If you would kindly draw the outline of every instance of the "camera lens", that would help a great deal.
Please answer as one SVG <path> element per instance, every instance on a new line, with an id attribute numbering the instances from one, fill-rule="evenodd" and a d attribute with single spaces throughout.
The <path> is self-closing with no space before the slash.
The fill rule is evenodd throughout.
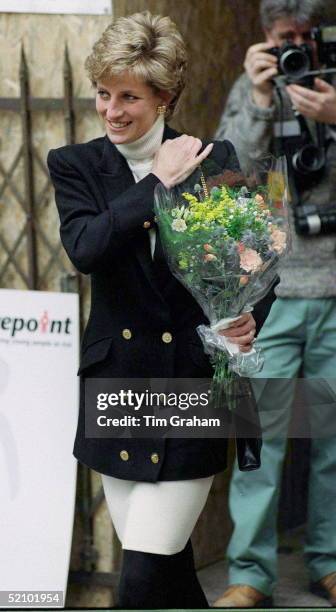
<path id="1" fill-rule="evenodd" d="M 293 77 L 299 78 L 305 74 L 306 72 L 310 70 L 310 59 L 308 55 L 302 50 L 298 48 L 294 49 L 293 48 L 284 51 L 281 56 L 279 60 L 279 65 L 281 70 L 285 75 Z"/>
<path id="2" fill-rule="evenodd" d="M 299 172 L 305 174 L 318 171 L 324 166 L 325 160 L 324 151 L 320 150 L 318 147 L 313 144 L 308 144 L 304 146 L 293 155 L 292 160 L 293 167 Z"/>

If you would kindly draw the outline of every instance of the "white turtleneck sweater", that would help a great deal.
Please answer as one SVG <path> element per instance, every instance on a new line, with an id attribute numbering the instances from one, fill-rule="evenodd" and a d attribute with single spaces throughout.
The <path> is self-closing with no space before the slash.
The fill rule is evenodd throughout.
<path id="1" fill-rule="evenodd" d="M 119 152 L 126 160 L 136 182 L 140 181 L 151 172 L 155 154 L 161 146 L 162 142 L 164 127 L 164 118 L 159 115 L 155 122 L 148 132 L 147 132 L 139 139 L 131 143 L 115 145 Z M 156 229 L 150 229 L 149 233 L 150 244 L 152 259 L 154 255 L 156 234 Z"/>

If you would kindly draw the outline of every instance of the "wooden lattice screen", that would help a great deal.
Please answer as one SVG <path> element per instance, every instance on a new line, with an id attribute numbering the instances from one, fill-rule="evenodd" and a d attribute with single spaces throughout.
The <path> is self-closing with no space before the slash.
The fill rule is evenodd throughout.
<path id="1" fill-rule="evenodd" d="M 64 253 L 57 234 L 57 240 L 50 238 L 55 232 L 48 231 L 50 225 L 58 223 L 56 210 L 53 204 L 53 192 L 45 161 L 34 144 L 32 136 L 34 112 L 39 111 L 63 113 L 65 133 L 65 143 L 69 144 L 75 141 L 75 113 L 77 109 L 94 110 L 94 101 L 88 98 L 73 98 L 72 93 L 72 75 L 68 52 L 65 47 L 63 70 L 64 98 L 35 98 L 30 95 L 29 80 L 29 71 L 24 51 L 22 47 L 20 67 L 20 98 L 0 98 L 0 110 L 20 114 L 22 135 L 20 147 L 6 168 L 4 163 L 0 163 L 0 246 L 0 286 L 8 288 L 49 289 L 59 289 L 62 280 L 74 272 Z M 15 230 L 12 223 L 6 223 L 6 215 L 15 216 Z"/>
<path id="2" fill-rule="evenodd" d="M 2 126 L 2 162 L 0 159 L 0 287 L 5 288 L 79 292 L 82 298 L 88 288 L 84 278 L 74 270 L 65 253 L 60 241 L 58 229 L 59 223 L 56 207 L 54 203 L 54 193 L 46 163 L 47 150 L 42 152 L 35 144 L 39 139 L 39 128 L 36 119 L 37 114 L 41 123 L 41 114 L 54 116 L 56 121 L 62 121 L 64 126 L 64 144 L 73 144 L 76 139 L 76 115 L 85 112 L 95 112 L 94 99 L 74 97 L 73 90 L 72 71 L 67 46 L 64 50 L 63 65 L 63 98 L 49 98 L 33 97 L 30 91 L 29 66 L 22 46 L 19 72 L 20 96 L 16 98 L 0 98 L 0 119 Z M 92 486 L 92 473 L 83 466 L 79 466 L 77 507 L 80 523 L 79 565 L 76 563 L 76 571 L 71 571 L 69 582 L 89 586 L 114 587 L 118 578 L 117 572 L 101 572 L 95 571 L 98 554 L 94 547 L 94 517 L 104 499 L 102 486 Z M 8 133 L 15 135 L 6 155 L 6 127 Z M 113 542 L 116 559 L 119 555 L 118 543 Z M 83 300 L 81 299 L 81 311 L 83 320 Z"/>

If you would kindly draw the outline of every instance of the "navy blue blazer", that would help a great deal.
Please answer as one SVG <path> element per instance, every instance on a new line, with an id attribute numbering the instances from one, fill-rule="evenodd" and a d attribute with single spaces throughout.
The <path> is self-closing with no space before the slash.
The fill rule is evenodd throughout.
<path id="1" fill-rule="evenodd" d="M 197 377 L 212 377 L 212 370 L 196 330 L 197 325 L 206 320 L 202 311 L 191 295 L 171 274 L 167 267 L 158 269 L 150 254 L 148 230 L 154 226 L 153 195 L 159 180 L 152 172 L 136 184 L 126 161 L 106 136 L 83 144 L 67 146 L 49 152 L 48 163 L 60 218 L 60 236 L 65 249 L 76 270 L 91 276 L 91 311 L 82 342 L 80 370 L 81 380 L 80 409 L 74 452 L 78 460 L 99 472 L 121 478 L 142 481 L 171 480 L 205 477 L 226 468 L 227 441 L 223 439 L 107 439 L 85 438 L 84 415 L 84 382 L 86 377 L 150 378 Z M 222 168 L 239 169 L 232 143 L 225 141 L 215 143 L 210 157 Z M 178 133 L 166 126 L 163 139 L 178 137 Z"/>

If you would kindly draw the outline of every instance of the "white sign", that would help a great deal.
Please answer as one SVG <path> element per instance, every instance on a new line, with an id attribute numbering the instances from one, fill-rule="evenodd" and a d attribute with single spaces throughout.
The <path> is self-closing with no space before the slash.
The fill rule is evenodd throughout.
<path id="1" fill-rule="evenodd" d="M 54 14 L 90 14 L 94 15 L 107 14 L 112 14 L 112 0 L 0 0 L 0 12 L 18 13 L 31 13 Z"/>
<path id="2" fill-rule="evenodd" d="M 76 294 L 7 290 L 0 290 L 0 489 L 1 493 L 0 516 L 0 591 L 66 591 L 72 536 L 76 483 L 76 460 L 71 456 L 78 412 L 78 384 L 77 380 L 79 331 L 78 298 Z"/>

